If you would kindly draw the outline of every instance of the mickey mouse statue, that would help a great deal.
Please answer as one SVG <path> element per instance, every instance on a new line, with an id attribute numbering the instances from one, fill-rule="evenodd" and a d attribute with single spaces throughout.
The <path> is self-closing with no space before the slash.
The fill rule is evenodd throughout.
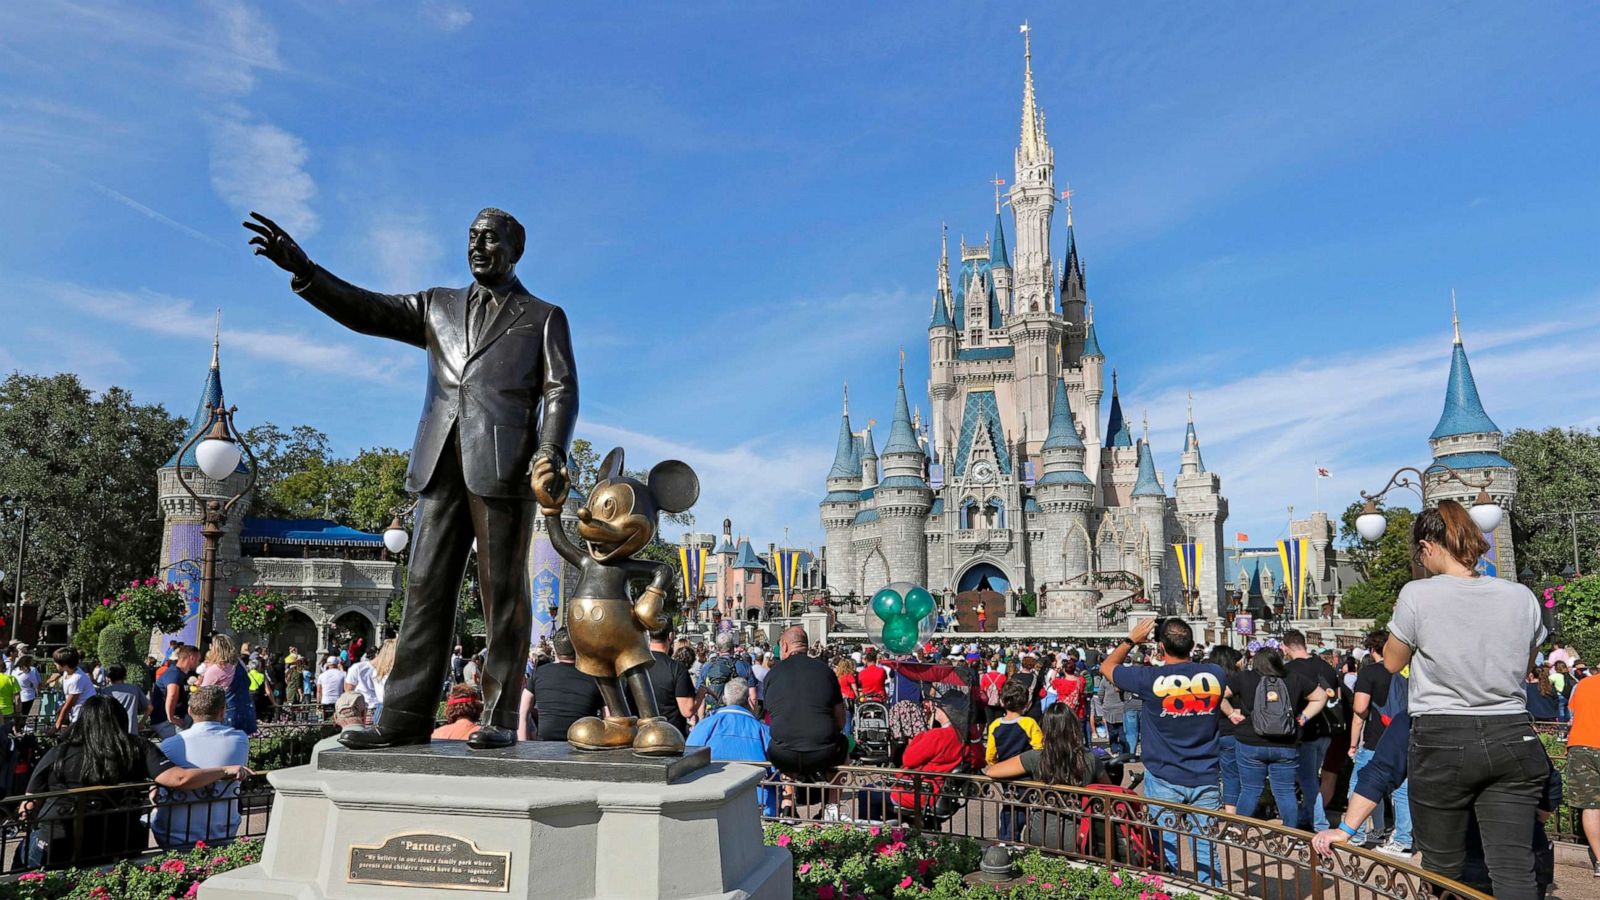
<path id="1" fill-rule="evenodd" d="M 646 633 L 665 627 L 675 579 L 670 564 L 631 558 L 656 535 L 658 511 L 681 512 L 693 506 L 699 496 L 699 479 L 687 464 L 672 459 L 657 464 L 641 482 L 624 474 L 622 448 L 608 452 L 586 505 L 578 510 L 578 534 L 588 546 L 587 553 L 572 545 L 560 525 L 560 514 L 567 495 L 567 480 L 547 478 L 554 464 L 541 457 L 532 471 L 535 496 L 546 519 L 551 542 L 561 556 L 580 571 L 569 607 L 567 628 L 576 652 L 576 668 L 596 679 L 610 716 L 581 718 L 568 729 L 569 744 L 582 750 L 607 750 L 631 747 L 638 756 L 673 756 L 684 752 L 684 736 L 660 714 L 650 679 L 651 656 Z M 650 573 L 650 583 L 635 602 L 628 599 L 630 575 Z M 626 716 L 623 681 L 640 716 Z M 551 495 L 543 486 L 561 483 L 561 495 Z"/>

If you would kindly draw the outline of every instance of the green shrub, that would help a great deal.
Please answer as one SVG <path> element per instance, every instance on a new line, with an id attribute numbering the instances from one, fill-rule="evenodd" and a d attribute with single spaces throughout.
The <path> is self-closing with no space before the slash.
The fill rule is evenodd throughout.
<path id="1" fill-rule="evenodd" d="M 101 630 L 111 623 L 120 621 L 110 607 L 102 606 L 95 608 L 80 621 L 73 635 L 72 644 L 84 659 L 95 658 L 99 651 L 99 637 Z M 44 662 L 48 669 L 49 661 L 47 657 Z"/>
<path id="2" fill-rule="evenodd" d="M 127 670 L 126 680 L 131 684 L 141 684 L 144 678 L 143 654 L 138 646 L 140 634 L 131 627 L 119 621 L 113 621 L 101 629 L 97 645 L 98 659 L 102 666 L 122 665 Z"/>
<path id="3" fill-rule="evenodd" d="M 219 847 L 207 847 L 204 842 L 198 842 L 192 850 L 167 853 L 137 862 L 124 862 L 106 869 L 66 869 L 54 871 L 24 873 L 14 881 L 0 882 L 0 900 L 168 900 L 175 897 L 195 897 L 200 883 L 211 876 L 259 861 L 261 846 L 257 840 L 242 839 Z"/>

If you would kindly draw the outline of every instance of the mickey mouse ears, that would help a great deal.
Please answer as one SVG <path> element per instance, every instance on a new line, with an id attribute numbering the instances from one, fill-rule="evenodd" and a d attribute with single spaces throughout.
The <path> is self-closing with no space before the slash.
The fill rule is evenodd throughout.
<path id="1" fill-rule="evenodd" d="M 648 486 L 660 510 L 671 513 L 683 512 L 693 507 L 699 496 L 700 484 L 697 475 L 686 463 L 676 460 L 665 460 L 653 467 L 647 476 Z"/>

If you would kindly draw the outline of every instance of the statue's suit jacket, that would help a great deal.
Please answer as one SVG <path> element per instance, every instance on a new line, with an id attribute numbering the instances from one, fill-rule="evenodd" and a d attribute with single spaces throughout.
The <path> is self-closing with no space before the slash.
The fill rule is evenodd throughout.
<path id="1" fill-rule="evenodd" d="M 309 277 L 292 282 L 293 289 L 322 312 L 354 331 L 412 344 L 428 351 L 429 385 L 410 460 L 405 487 L 413 493 L 424 493 L 444 452 L 452 429 L 459 429 L 462 469 L 467 490 L 481 497 L 530 498 L 530 465 L 539 448 L 555 448 L 564 460 L 578 414 L 578 386 L 567 320 L 563 310 L 532 295 L 513 277 L 506 297 L 476 343 L 468 341 L 468 304 L 472 288 L 434 288 L 410 294 L 384 294 L 356 287 L 317 266 Z"/>

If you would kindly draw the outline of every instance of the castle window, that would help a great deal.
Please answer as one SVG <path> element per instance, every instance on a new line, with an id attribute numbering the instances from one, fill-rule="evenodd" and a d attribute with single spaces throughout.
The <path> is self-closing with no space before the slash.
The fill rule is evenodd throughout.
<path id="1" fill-rule="evenodd" d="M 1036 357 L 1034 360 L 1034 374 L 1042 374 L 1042 360 Z"/>

